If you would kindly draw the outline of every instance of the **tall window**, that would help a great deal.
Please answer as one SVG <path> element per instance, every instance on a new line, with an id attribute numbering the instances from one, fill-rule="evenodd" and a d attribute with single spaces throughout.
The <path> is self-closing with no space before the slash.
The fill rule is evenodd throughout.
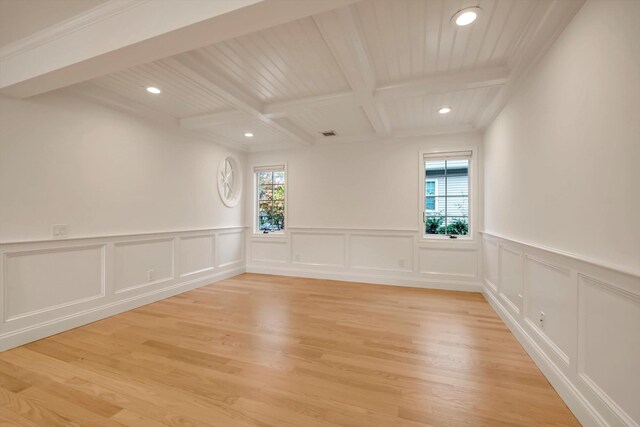
<path id="1" fill-rule="evenodd" d="M 286 181 L 285 170 L 283 166 L 278 167 L 262 168 L 257 168 L 255 172 L 257 188 L 257 230 L 261 232 L 282 232 L 285 228 L 285 207 Z"/>
<path id="2" fill-rule="evenodd" d="M 469 211 L 469 171 L 471 152 L 465 152 L 456 153 L 428 154 L 424 157 L 425 186 L 423 217 L 426 235 L 447 235 L 451 236 L 468 235 L 470 222 Z"/>

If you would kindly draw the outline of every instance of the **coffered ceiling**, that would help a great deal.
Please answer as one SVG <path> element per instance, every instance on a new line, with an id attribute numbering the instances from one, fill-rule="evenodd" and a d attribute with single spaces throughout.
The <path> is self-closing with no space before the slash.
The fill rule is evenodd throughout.
<path id="1" fill-rule="evenodd" d="M 147 115 L 169 118 L 185 131 L 240 150 L 253 151 L 314 144 L 360 142 L 393 138 L 413 138 L 436 133 L 481 129 L 488 124 L 504 105 L 520 79 L 558 35 L 581 5 L 581 0 L 554 1 L 550 0 L 365 0 L 159 60 L 109 74 L 75 85 L 73 90 L 135 109 Z M 456 12 L 468 6 L 479 6 L 483 12 L 477 22 L 460 28 L 449 21 Z M 147 86 L 156 86 L 163 91 L 156 96 L 145 91 Z M 450 114 L 440 114 L 436 111 L 443 106 L 452 107 Z M 321 131 L 334 130 L 337 136 L 323 137 Z"/>

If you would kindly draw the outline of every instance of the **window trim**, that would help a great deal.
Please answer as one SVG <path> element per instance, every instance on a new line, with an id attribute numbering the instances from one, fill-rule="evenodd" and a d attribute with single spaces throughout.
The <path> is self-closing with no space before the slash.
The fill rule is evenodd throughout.
<path id="1" fill-rule="evenodd" d="M 251 169 L 253 186 L 252 199 L 253 208 L 252 211 L 252 236 L 258 237 L 277 239 L 287 238 L 289 228 L 288 217 L 288 195 L 290 190 L 289 177 L 287 162 L 283 162 L 281 163 L 259 164 L 252 165 Z M 258 172 L 265 171 L 272 171 L 275 170 L 283 170 L 285 174 L 285 186 L 284 209 L 284 218 L 285 226 L 284 230 L 278 231 L 272 231 L 265 233 L 259 230 L 259 220 L 258 216 L 259 208 L 258 194 L 259 190 L 258 177 Z"/>
<path id="2" fill-rule="evenodd" d="M 418 160 L 419 166 L 418 221 L 419 239 L 423 242 L 432 242 L 436 241 L 447 242 L 453 242 L 458 241 L 467 242 L 471 242 L 475 240 L 475 227 L 477 215 L 476 202 L 475 202 L 477 191 L 476 185 L 477 181 L 476 166 L 478 151 L 476 147 L 464 146 L 454 147 L 419 151 L 419 156 Z M 465 158 L 469 158 L 469 185 L 468 189 L 469 211 L 469 233 L 465 236 L 458 235 L 455 239 L 448 236 L 450 235 L 431 235 L 425 233 L 425 212 L 427 212 L 425 202 L 426 197 L 425 190 L 425 157 L 430 157 L 441 160 L 452 160 Z"/>

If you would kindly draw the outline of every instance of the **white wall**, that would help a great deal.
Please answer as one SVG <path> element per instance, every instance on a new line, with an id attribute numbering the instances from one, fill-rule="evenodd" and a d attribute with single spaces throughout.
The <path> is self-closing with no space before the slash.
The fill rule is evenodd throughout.
<path id="1" fill-rule="evenodd" d="M 425 137 L 421 139 L 349 144 L 323 144 L 292 150 L 252 154 L 248 155 L 245 194 L 254 195 L 253 166 L 287 164 L 287 233 L 283 236 L 250 234 L 248 241 L 248 271 L 420 286 L 454 289 L 478 290 L 481 273 L 479 234 L 469 241 L 422 240 L 419 192 L 421 151 L 467 147 L 475 148 L 474 162 L 481 160 L 480 135 L 476 133 L 455 134 Z M 481 203 L 481 174 L 473 164 L 472 170 L 473 202 Z M 254 224 L 254 200 L 247 201 L 247 224 Z M 474 230 L 478 230 L 481 221 L 477 208 L 472 217 Z"/>
<path id="2" fill-rule="evenodd" d="M 27 100 L 15 100 L 0 96 L 0 242 L 51 238 L 51 224 L 68 224 L 71 237 L 172 231 L 243 225 L 243 204 L 231 209 L 224 207 L 217 193 L 216 174 L 219 162 L 230 152 L 210 142 L 189 137 L 179 133 L 171 126 L 165 126 L 100 106 L 61 91 Z M 244 154 L 234 153 L 240 162 L 244 165 Z"/>
<path id="3" fill-rule="evenodd" d="M 640 2 L 622 0 L 588 1 L 532 72 L 525 84 L 486 132 L 485 147 L 485 229 L 503 236 L 564 251 L 640 272 L 640 42 L 640 30 L 636 18 L 640 13 Z"/>
<path id="4" fill-rule="evenodd" d="M 244 207 L 225 208 L 218 196 L 216 178 L 218 165 L 229 152 L 211 143 L 178 133 L 175 129 L 113 110 L 63 92 L 59 92 L 27 100 L 0 99 L 0 306 L 0 350 L 49 335 L 243 272 L 245 264 Z M 69 237 L 60 239 L 51 239 L 51 224 L 69 224 Z M 233 153 L 241 164 L 246 163 L 244 154 Z"/>
<path id="5" fill-rule="evenodd" d="M 586 2 L 560 37 L 531 72 L 523 86 L 485 133 L 485 176 L 484 293 L 583 424 L 589 426 L 636 426 L 640 423 L 640 187 L 640 28 L 635 20 L 640 14 L 640 2 L 620 0 L 590 1 Z"/>

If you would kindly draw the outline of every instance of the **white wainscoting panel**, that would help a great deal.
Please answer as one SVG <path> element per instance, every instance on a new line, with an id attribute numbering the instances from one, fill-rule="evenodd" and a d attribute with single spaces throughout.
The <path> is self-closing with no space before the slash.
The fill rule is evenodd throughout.
<path id="1" fill-rule="evenodd" d="M 484 294 L 573 412 L 585 426 L 640 426 L 640 275 L 565 253 L 524 243 L 487 233 L 482 233 L 485 250 Z M 491 282 L 495 279 L 493 265 L 499 268 L 499 295 L 495 295 Z M 523 299 L 520 314 L 513 307 L 519 289 Z M 544 312 L 544 320 L 540 323 L 540 312 Z"/>
<path id="2" fill-rule="evenodd" d="M 219 268 L 242 263 L 244 258 L 244 233 L 241 231 L 230 231 L 228 232 L 223 232 L 218 234 L 217 241 L 218 246 L 217 257 L 217 264 Z"/>
<path id="3" fill-rule="evenodd" d="M 448 276 L 471 278 L 476 278 L 478 273 L 478 251 L 474 248 L 454 248 L 448 247 L 444 248 L 434 247 L 421 247 L 419 261 L 420 269 L 420 273 L 433 275 Z"/>
<path id="4" fill-rule="evenodd" d="M 571 279 L 571 273 L 569 269 L 560 265 L 526 254 L 525 259 L 524 278 L 526 298 L 524 304 L 525 322 L 543 339 L 543 345 L 548 345 L 553 352 L 568 366 L 576 337 L 576 320 L 575 305 L 576 291 Z"/>
<path id="5" fill-rule="evenodd" d="M 70 247 L 59 247 L 41 250 L 27 250 L 4 253 L 4 291 L 3 296 L 5 319 L 8 322 L 103 296 L 105 291 L 104 254 L 104 245 L 94 245 Z"/>
<path id="6" fill-rule="evenodd" d="M 640 335 L 640 293 L 632 293 L 588 276 L 580 274 L 578 278 L 579 290 L 579 350 L 578 373 L 580 378 L 591 391 L 607 403 L 620 418 L 630 424 L 634 420 L 640 420 Z"/>
<path id="7" fill-rule="evenodd" d="M 247 238 L 249 254 L 247 268 L 249 272 L 393 285 L 478 292 L 482 289 L 479 269 L 480 249 L 480 239 L 452 242 L 444 239 L 431 242 L 423 241 L 418 230 L 314 228 L 304 227 L 290 227 L 286 234 L 278 235 L 252 235 Z"/>
<path id="8" fill-rule="evenodd" d="M 275 240 L 258 240 L 252 239 L 250 242 L 251 260 L 252 262 L 265 263 L 287 263 L 289 248 L 287 241 Z"/>
<path id="9" fill-rule="evenodd" d="M 352 233 L 349 238 L 349 263 L 352 268 L 358 269 L 409 272 L 413 271 L 413 252 L 414 238 L 410 235 L 390 235 L 368 234 L 358 234 Z"/>
<path id="10" fill-rule="evenodd" d="M 204 273 L 215 269 L 215 235 L 210 234 L 200 235 L 180 237 L 178 241 L 179 243 L 179 263 L 180 277 L 184 277 L 196 274 Z"/>
<path id="11" fill-rule="evenodd" d="M 498 291 L 499 281 L 499 250 L 498 243 L 492 240 L 484 239 L 483 242 L 484 278 L 484 282 L 489 288 L 494 293 Z"/>
<path id="12" fill-rule="evenodd" d="M 512 248 L 502 244 L 499 249 L 500 259 L 499 258 L 500 274 L 499 283 L 501 284 L 499 294 L 508 307 L 516 316 L 520 314 L 522 309 L 523 293 L 523 256 L 522 251 L 518 248 Z"/>
<path id="13" fill-rule="evenodd" d="M 82 238 L 0 244 L 0 293 L 2 300 L 0 307 L 0 347 L 1 351 L 149 303 L 244 272 L 244 227 L 220 229 Z M 219 267 L 214 266 L 215 255 L 214 242 L 218 240 L 224 242 L 218 255 L 222 261 Z"/>
<path id="14" fill-rule="evenodd" d="M 162 239 L 129 241 L 115 244 L 115 292 L 120 293 L 172 280 L 174 275 L 174 238 L 164 238 Z M 154 278 L 149 279 L 150 271 Z"/>
<path id="15" fill-rule="evenodd" d="M 326 267 L 345 267 L 345 257 L 346 253 L 345 246 L 346 239 L 344 234 L 340 233 L 324 232 L 320 233 L 298 232 L 291 232 L 291 259 L 294 264 L 299 264 Z"/>

